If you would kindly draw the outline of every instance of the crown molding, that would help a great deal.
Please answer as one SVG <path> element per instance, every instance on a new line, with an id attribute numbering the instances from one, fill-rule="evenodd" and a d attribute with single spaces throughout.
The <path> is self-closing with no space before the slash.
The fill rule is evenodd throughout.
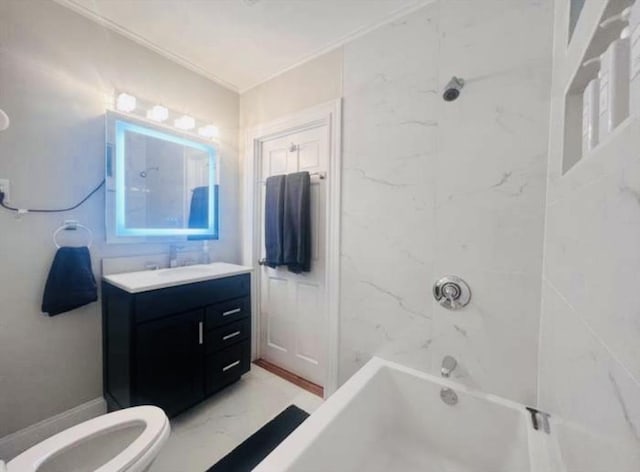
<path id="1" fill-rule="evenodd" d="M 362 27 L 318 49 L 310 54 L 306 54 L 288 66 L 266 76 L 247 87 L 242 88 L 215 75 L 204 68 L 183 57 L 155 44 L 130 30 L 87 8 L 73 0 L 52 0 L 55 2 L 119 34 L 181 66 L 186 68 L 212 81 L 225 88 L 241 95 L 262 84 L 315 59 L 375 30 L 425 6 L 435 2 L 435 0 L 417 0 L 412 4 L 395 10 L 383 19 L 370 25 Z"/>
<path id="2" fill-rule="evenodd" d="M 165 49 L 126 28 L 87 8 L 73 0 L 52 0 L 55 2 L 121 35 L 179 65 L 197 74 L 202 76 L 231 91 L 239 94 L 239 88 L 234 84 L 224 80 L 208 71 L 204 68 L 179 55 Z"/>
<path id="3" fill-rule="evenodd" d="M 277 72 L 264 77 L 250 86 L 239 89 L 239 94 L 241 95 L 260 85 L 319 57 L 343 46 L 352 41 L 365 35 L 370 32 L 395 21 L 410 13 L 419 10 L 427 5 L 434 3 L 437 0 L 417 0 L 416 3 L 395 10 L 383 19 L 370 25 L 362 27 L 348 34 L 309 54 L 304 56 L 292 64 L 281 69 Z"/>

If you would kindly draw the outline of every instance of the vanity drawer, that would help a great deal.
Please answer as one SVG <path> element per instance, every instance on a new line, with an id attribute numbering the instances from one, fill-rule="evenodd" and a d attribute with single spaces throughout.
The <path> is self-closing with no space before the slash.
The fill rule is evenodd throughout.
<path id="1" fill-rule="evenodd" d="M 134 303 L 136 322 L 142 322 L 181 312 L 214 304 L 233 298 L 233 299 L 250 295 L 250 274 L 241 275 L 171 287 L 135 294 Z"/>
<path id="2" fill-rule="evenodd" d="M 250 316 L 243 319 L 206 332 L 205 338 L 206 352 L 208 353 L 220 350 L 245 339 L 250 338 L 251 320 Z"/>
<path id="3" fill-rule="evenodd" d="M 205 324 L 207 330 L 235 321 L 248 316 L 250 313 L 250 297 L 244 297 L 231 300 L 207 307 L 206 309 Z"/>
<path id="4" fill-rule="evenodd" d="M 250 370 L 250 341 L 246 340 L 221 351 L 206 356 L 205 363 L 205 391 L 207 395 L 214 392 L 238 379 L 243 374 Z"/>

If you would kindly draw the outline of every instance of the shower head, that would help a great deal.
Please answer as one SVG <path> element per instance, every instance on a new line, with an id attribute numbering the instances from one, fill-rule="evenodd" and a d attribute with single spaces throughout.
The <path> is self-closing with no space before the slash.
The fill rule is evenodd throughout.
<path id="1" fill-rule="evenodd" d="M 139 173 L 140 177 L 145 178 L 147 177 L 149 172 L 152 171 L 159 171 L 159 167 L 151 167 L 144 170 Z"/>
<path id="2" fill-rule="evenodd" d="M 460 94 L 460 92 L 463 87 L 465 83 L 464 79 L 453 76 L 444 89 L 443 95 L 443 99 L 448 102 L 456 100 Z"/>

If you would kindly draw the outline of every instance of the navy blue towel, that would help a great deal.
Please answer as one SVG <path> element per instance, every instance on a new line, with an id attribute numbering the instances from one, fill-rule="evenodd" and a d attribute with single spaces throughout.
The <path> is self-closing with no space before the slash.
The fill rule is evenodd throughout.
<path id="1" fill-rule="evenodd" d="M 284 264 L 288 266 L 288 270 L 294 273 L 309 272 L 311 268 L 311 235 L 310 174 L 305 171 L 286 175 L 284 206 L 283 242 Z"/>
<path id="2" fill-rule="evenodd" d="M 285 182 L 285 175 L 269 176 L 266 181 L 264 218 L 265 228 L 265 264 L 270 267 L 274 268 L 283 264 L 283 240 L 284 208 Z"/>
<path id="3" fill-rule="evenodd" d="M 97 301 L 97 284 L 93 274 L 88 247 L 60 247 L 56 253 L 46 282 L 42 305 L 42 311 L 52 316 L 69 311 L 93 302 Z"/>
<path id="4" fill-rule="evenodd" d="M 206 185 L 201 187 L 198 187 L 193 190 L 190 205 L 189 222 L 188 227 L 190 228 L 205 229 L 209 227 L 208 220 L 209 212 L 208 208 L 209 200 L 209 189 Z"/>
<path id="5" fill-rule="evenodd" d="M 206 185 L 201 187 L 198 187 L 193 190 L 191 199 L 188 226 L 190 228 L 201 229 L 205 229 L 209 228 L 209 189 Z M 213 234 L 206 234 L 204 235 L 188 235 L 187 240 L 206 240 L 215 239 Z M 218 198 L 218 187 L 217 183 L 214 187 L 214 202 L 217 202 Z M 213 216 L 216 218 L 217 214 Z"/>

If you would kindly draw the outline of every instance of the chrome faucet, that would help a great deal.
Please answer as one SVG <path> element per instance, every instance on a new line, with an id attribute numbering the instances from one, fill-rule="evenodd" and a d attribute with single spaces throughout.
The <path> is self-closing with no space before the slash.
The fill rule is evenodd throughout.
<path id="1" fill-rule="evenodd" d="M 458 364 L 456 359 L 449 355 L 448 355 L 443 358 L 441 369 L 441 377 L 449 378 L 451 374 L 456 368 Z"/>
<path id="2" fill-rule="evenodd" d="M 203 240 L 202 250 L 201 259 L 201 263 L 204 264 L 210 264 L 211 260 L 210 261 L 209 244 L 208 240 Z"/>
<path id="3" fill-rule="evenodd" d="M 169 265 L 172 269 L 178 266 L 178 250 L 182 248 L 183 247 L 175 244 L 171 244 L 169 248 Z"/>

